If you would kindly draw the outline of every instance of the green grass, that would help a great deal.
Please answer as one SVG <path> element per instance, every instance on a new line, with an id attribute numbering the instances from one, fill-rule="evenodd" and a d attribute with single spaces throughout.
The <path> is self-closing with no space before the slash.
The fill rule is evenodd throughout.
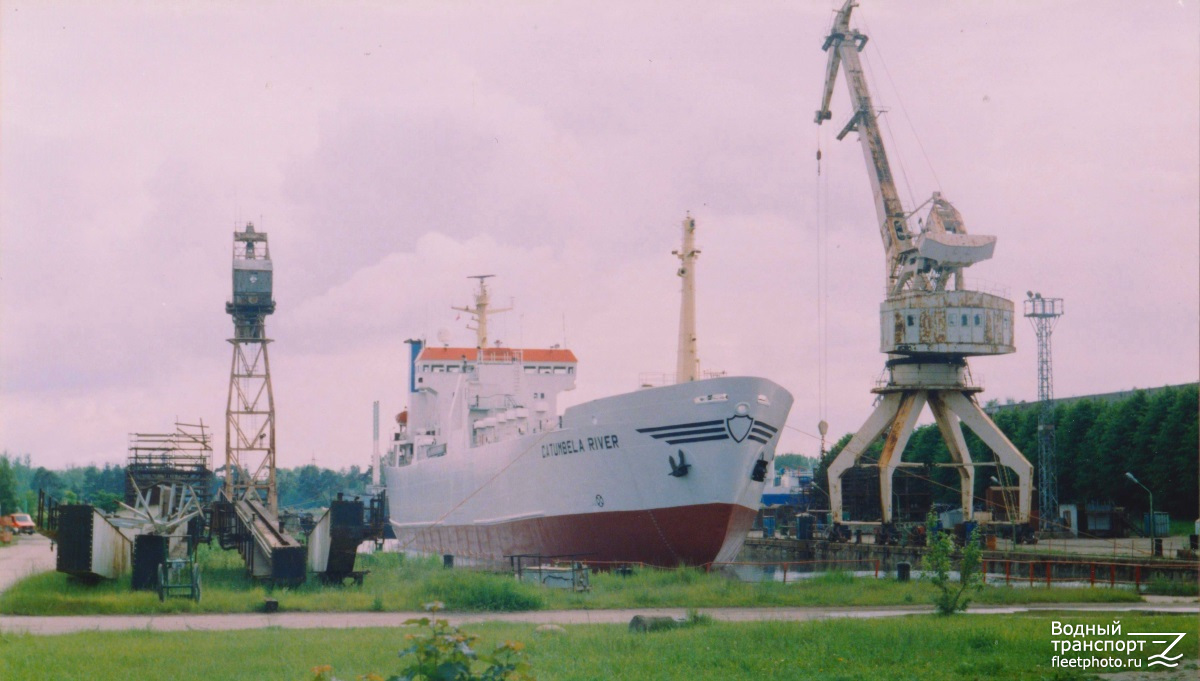
<path id="1" fill-rule="evenodd" d="M 535 675 L 543 681 L 607 680 L 700 681 L 739 679 L 770 679 L 847 681 L 865 679 L 940 681 L 1044 679 L 1087 679 L 1087 674 L 1052 668 L 1051 622 L 1110 624 L 1114 614 L 1042 613 L 1035 615 L 915 616 L 870 620 L 844 619 L 802 622 L 713 623 L 701 626 L 644 634 L 629 633 L 624 625 L 569 625 L 565 634 L 538 635 L 531 624 L 491 623 L 464 627 L 482 638 L 475 648 L 485 650 L 506 639 L 523 641 Z M 397 651 L 405 646 L 405 629 L 313 630 L 263 630 L 232 632 L 90 632 L 56 636 L 0 635 L 0 679 L 58 679 L 121 680 L 145 676 L 151 659 L 155 681 L 208 680 L 310 679 L 313 667 L 330 663 L 341 680 L 376 671 L 387 677 L 400 669 Z M 1122 614 L 1123 631 L 1186 631 L 1188 636 L 1177 650 L 1185 655 L 1183 664 L 1195 668 L 1197 624 L 1195 616 Z"/>
<path id="2" fill-rule="evenodd" d="M 153 592 L 131 592 L 128 577 L 92 586 L 82 584 L 58 572 L 33 575 L 0 594 L 0 613 L 27 615 L 193 613 L 233 613 L 258 611 L 266 597 L 277 598 L 281 611 L 420 611 L 423 604 L 438 599 L 451 611 L 511 611 L 549 609 L 677 607 L 846 606 L 923 605 L 932 603 L 934 588 L 920 581 L 902 583 L 889 579 L 858 578 L 835 572 L 786 584 L 779 582 L 744 583 L 720 574 L 685 568 L 670 570 L 642 569 L 627 578 L 610 573 L 593 574 L 591 592 L 579 593 L 518 583 L 508 575 L 461 569 L 445 570 L 437 560 L 382 553 L 361 557 L 362 567 L 371 571 L 361 586 L 330 587 L 312 579 L 298 588 L 272 590 L 247 578 L 237 553 L 201 547 L 203 597 L 200 603 L 174 597 L 161 604 Z M 1137 602 L 1141 597 L 1127 590 L 1102 588 L 1013 588 L 987 587 L 972 600 L 979 604 L 1006 604 L 1064 602 Z"/>
<path id="3" fill-rule="evenodd" d="M 1185 580 L 1172 580 L 1159 578 L 1153 580 L 1143 587 L 1143 593 L 1155 595 L 1174 596 L 1190 596 L 1194 597 L 1200 594 L 1200 585 L 1193 581 Z"/>
<path id="4" fill-rule="evenodd" d="M 1196 533 L 1195 524 L 1195 520 L 1179 519 L 1171 519 L 1169 527 L 1169 536 L 1187 536 Z"/>
<path id="5" fill-rule="evenodd" d="M 258 611 L 267 597 L 278 600 L 281 611 L 419 611 L 425 601 L 440 600 L 451 610 L 468 611 L 508 610 L 531 610 L 543 608 L 543 590 L 499 575 L 465 570 L 444 570 L 436 559 L 411 558 L 389 552 L 360 557 L 360 568 L 372 571 L 361 586 L 325 586 L 313 577 L 299 587 L 274 589 L 248 578 L 238 553 L 201 546 L 198 556 L 201 565 L 202 597 L 200 604 L 184 598 L 170 598 L 160 603 L 155 592 L 130 590 L 130 576 L 89 586 L 59 572 L 45 572 L 25 579 L 0 594 L 0 613 L 31 615 L 191 613 L 233 613 Z"/>
<path id="6" fill-rule="evenodd" d="M 604 573 L 592 576 L 592 593 L 577 594 L 555 591 L 546 593 L 551 608 L 734 607 L 789 606 L 795 607 L 912 605 L 931 605 L 935 590 L 931 583 L 920 581 L 900 582 L 890 579 L 857 578 L 843 572 L 832 572 L 786 584 L 772 581 L 748 583 L 694 569 L 662 570 L 643 569 L 630 578 Z M 1141 597 L 1129 591 L 1100 588 L 1014 588 L 997 586 L 986 588 L 973 598 L 974 603 L 1002 605 L 1026 603 L 1080 602 L 1137 602 Z"/>

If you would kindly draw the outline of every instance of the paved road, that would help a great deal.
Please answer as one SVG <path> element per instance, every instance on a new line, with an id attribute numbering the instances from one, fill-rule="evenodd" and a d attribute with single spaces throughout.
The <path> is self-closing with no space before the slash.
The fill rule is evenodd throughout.
<path id="1" fill-rule="evenodd" d="M 25 632 L 37 634 L 61 634 L 82 631 L 150 630 L 155 631 L 216 630 L 236 630 L 272 627 L 292 629 L 385 627 L 399 627 L 408 619 L 422 617 L 425 613 L 312 613 L 101 616 L 0 616 L 0 632 Z M 580 610 L 540 611 L 516 613 L 448 613 L 441 615 L 456 625 L 493 621 L 544 624 L 577 624 L 628 623 L 633 616 L 681 616 L 687 614 L 685 609 L 664 608 L 660 609 Z M 930 613 L 933 607 L 880 607 L 876 608 L 704 608 L 703 612 L 721 621 L 759 621 L 764 620 L 797 621 L 837 618 L 875 618 Z M 971 614 L 1009 614 L 1041 611 L 1110 612 L 1147 612 L 1200 614 L 1197 603 L 1167 603 L 1050 605 L 970 608 Z"/>
<path id="2" fill-rule="evenodd" d="M 40 535 L 21 536 L 15 545 L 0 548 L 0 592 L 12 584 L 28 576 L 55 568 L 56 553 L 51 547 L 50 540 Z"/>

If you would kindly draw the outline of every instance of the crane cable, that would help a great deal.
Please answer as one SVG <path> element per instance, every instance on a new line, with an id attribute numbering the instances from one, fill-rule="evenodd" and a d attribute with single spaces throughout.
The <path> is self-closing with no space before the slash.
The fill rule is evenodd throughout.
<path id="1" fill-rule="evenodd" d="M 920 150 L 939 192 L 942 188 L 939 177 L 909 115 L 901 97 L 900 91 L 896 86 L 884 59 L 882 52 L 878 46 L 878 41 L 870 41 L 873 51 L 882 67 L 906 122 Z M 860 9 L 857 16 L 862 23 L 868 34 L 872 34 L 864 12 Z"/>
<path id="2" fill-rule="evenodd" d="M 894 134 L 890 126 L 890 117 L 881 114 L 887 113 L 889 109 L 881 109 L 876 101 L 875 104 L 877 124 L 881 124 L 881 131 L 887 138 L 889 147 L 895 152 L 888 158 L 899 166 L 904 185 L 909 197 L 909 205 L 914 207 L 917 203 L 904 161 L 904 154 L 901 154 Z M 865 55 L 861 55 L 860 60 L 863 66 L 863 72 L 869 83 L 871 90 L 878 96 L 882 97 L 883 91 L 874 75 L 871 60 L 867 59 Z M 877 47 L 874 51 L 879 54 Z M 875 41 L 870 41 L 873 46 Z"/>
<path id="3" fill-rule="evenodd" d="M 817 208 L 816 243 L 816 286 L 818 389 L 818 419 L 823 422 L 827 417 L 828 393 L 828 253 L 829 185 L 828 176 L 822 173 L 822 150 L 826 134 L 824 126 L 818 126 L 818 135 L 816 155 L 815 200 Z"/>

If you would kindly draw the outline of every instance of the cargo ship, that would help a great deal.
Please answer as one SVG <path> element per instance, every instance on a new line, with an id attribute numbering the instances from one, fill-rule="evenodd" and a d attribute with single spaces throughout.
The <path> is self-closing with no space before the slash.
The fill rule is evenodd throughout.
<path id="1" fill-rule="evenodd" d="M 596 565 L 638 563 L 663 566 L 694 565 L 733 561 L 755 519 L 769 465 L 794 398 L 788 391 L 766 378 L 721 376 L 686 380 L 586 402 L 557 412 L 559 394 L 574 389 L 578 361 L 567 348 L 510 348 L 488 343 L 487 326 L 490 304 L 486 275 L 480 277 L 473 307 L 457 308 L 473 316 L 476 347 L 431 346 L 411 339 L 408 408 L 397 416 L 397 429 L 381 467 L 389 501 L 390 521 L 402 550 L 446 556 L 470 562 L 499 563 L 518 557 L 580 561 Z M 694 327 L 680 333 L 694 344 Z"/>

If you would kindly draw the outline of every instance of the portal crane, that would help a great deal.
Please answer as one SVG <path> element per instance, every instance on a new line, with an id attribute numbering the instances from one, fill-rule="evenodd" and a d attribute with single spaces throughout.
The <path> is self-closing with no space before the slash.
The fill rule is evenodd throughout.
<path id="1" fill-rule="evenodd" d="M 821 107 L 814 119 L 818 125 L 831 118 L 830 103 L 838 71 L 844 72 L 854 112 L 836 139 L 857 131 L 864 152 L 885 252 L 886 297 L 881 306 L 881 351 L 887 354 L 888 383 L 872 391 L 881 396 L 875 411 L 829 466 L 829 491 L 834 524 L 842 522 L 842 477 L 869 445 L 887 432 L 879 464 L 879 470 L 881 513 L 885 540 L 893 522 L 891 486 L 895 469 L 902 465 L 901 456 L 921 411 L 928 403 L 960 476 L 964 521 L 973 518 L 974 465 L 968 450 L 959 423 L 965 423 L 992 449 L 1001 465 L 1011 468 L 1018 478 L 1018 509 L 1004 509 L 1008 520 L 1024 523 L 1029 519 L 1032 467 L 979 406 L 974 395 L 982 390 L 972 384 L 965 357 L 1015 352 L 1013 341 L 1013 303 L 1002 297 L 965 288 L 963 269 L 993 256 L 996 237 L 968 234 L 960 212 L 937 191 L 915 211 L 906 211 L 898 195 L 859 56 L 869 38 L 848 25 L 855 0 L 848 0 L 838 12 L 823 47 L 828 59 Z M 913 231 L 910 217 L 928 205 L 928 212 Z"/>

